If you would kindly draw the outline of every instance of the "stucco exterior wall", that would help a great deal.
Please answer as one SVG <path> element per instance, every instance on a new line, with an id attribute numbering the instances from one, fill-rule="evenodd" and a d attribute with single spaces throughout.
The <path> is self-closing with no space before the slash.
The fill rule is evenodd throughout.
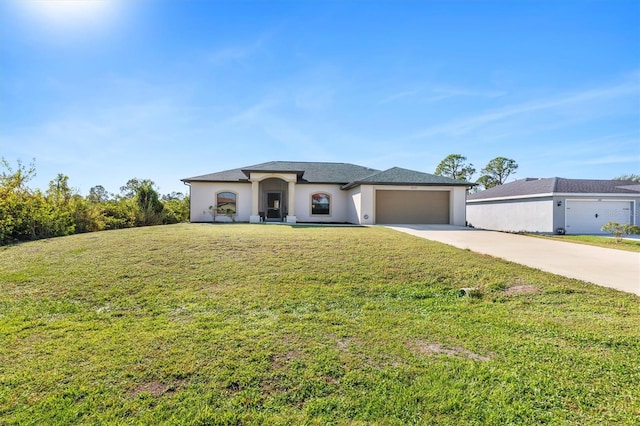
<path id="1" fill-rule="evenodd" d="M 319 184 L 297 184 L 295 187 L 295 211 L 298 222 L 333 222 L 338 223 L 347 222 L 349 198 L 348 193 L 340 189 L 341 185 Z M 315 193 L 325 193 L 330 195 L 330 215 L 312 215 L 311 195 Z"/>
<path id="2" fill-rule="evenodd" d="M 360 185 L 360 209 L 359 224 L 368 225 L 373 225 L 375 222 L 375 186 L 371 185 Z"/>
<path id="3" fill-rule="evenodd" d="M 454 187 L 451 189 L 450 202 L 450 224 L 460 226 L 466 226 L 466 187 Z"/>
<path id="4" fill-rule="evenodd" d="M 354 224 L 361 224 L 360 216 L 361 218 L 361 189 L 359 186 L 348 191 L 347 206 L 347 222 Z"/>
<path id="5" fill-rule="evenodd" d="M 464 206 L 466 196 L 465 187 L 416 187 L 381 185 L 362 185 L 348 191 L 340 190 L 341 185 L 321 184 L 295 184 L 295 213 L 298 222 L 347 222 L 357 224 L 371 225 L 375 223 L 375 190 L 386 190 L 421 191 L 429 190 L 436 191 L 450 191 L 450 223 L 458 225 L 464 225 L 466 216 Z M 190 220 L 194 222 L 212 222 L 212 217 L 208 208 L 215 203 L 215 197 L 217 193 L 225 191 L 234 192 L 237 196 L 237 211 L 236 222 L 249 222 L 251 214 L 252 202 L 252 183 L 192 182 L 190 188 L 191 205 Z M 311 214 L 311 195 L 318 192 L 330 193 L 331 199 L 331 210 L 328 216 Z M 217 216 L 215 221 L 224 222 L 232 220 L 225 216 Z"/>
<path id="6" fill-rule="evenodd" d="M 467 221 L 469 225 L 477 228 L 513 232 L 525 231 L 530 232 L 552 233 L 555 231 L 554 224 L 553 198 L 549 197 L 542 199 L 494 201 L 468 203 L 466 211 Z"/>
<path id="7" fill-rule="evenodd" d="M 565 197 L 557 197 L 557 196 L 553 198 L 551 209 L 553 209 L 553 233 L 559 228 L 565 228 Z M 562 203 L 562 206 L 557 206 L 558 201 Z"/>
<path id="8" fill-rule="evenodd" d="M 213 219 L 209 211 L 209 206 L 215 205 L 216 193 L 226 191 L 232 192 L 237 195 L 236 200 L 237 215 L 235 219 L 238 222 L 248 222 L 251 214 L 251 203 L 252 199 L 251 190 L 251 184 L 239 183 L 232 183 L 192 182 L 190 188 L 190 222 L 212 222 Z M 217 216 L 215 221 L 222 222 L 230 222 L 231 218 L 224 216 Z"/>

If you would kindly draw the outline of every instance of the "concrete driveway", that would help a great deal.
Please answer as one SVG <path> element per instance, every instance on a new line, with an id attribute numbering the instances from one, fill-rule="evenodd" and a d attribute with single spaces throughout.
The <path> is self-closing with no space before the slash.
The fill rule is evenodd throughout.
<path id="1" fill-rule="evenodd" d="M 577 279 L 626 292 L 640 295 L 640 253 L 618 250 L 512 234 L 445 225 L 388 225 L 387 227 L 398 231 L 480 253 L 486 254 L 563 276 Z"/>

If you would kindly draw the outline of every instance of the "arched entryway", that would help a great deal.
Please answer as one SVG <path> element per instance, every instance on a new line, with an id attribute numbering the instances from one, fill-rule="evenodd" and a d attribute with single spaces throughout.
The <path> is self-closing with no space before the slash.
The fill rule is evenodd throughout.
<path id="1" fill-rule="evenodd" d="M 256 223 L 266 220 L 271 221 L 285 221 L 288 223 L 296 223 L 297 219 L 295 215 L 295 187 L 299 177 L 297 173 L 290 173 L 251 171 L 249 180 L 252 185 L 252 213 L 249 222 Z"/>
<path id="2" fill-rule="evenodd" d="M 280 222 L 286 219 L 288 212 L 288 183 L 282 179 L 276 178 L 268 178 L 260 181 L 260 192 L 259 196 L 260 216 L 264 219 L 262 220 Z"/>

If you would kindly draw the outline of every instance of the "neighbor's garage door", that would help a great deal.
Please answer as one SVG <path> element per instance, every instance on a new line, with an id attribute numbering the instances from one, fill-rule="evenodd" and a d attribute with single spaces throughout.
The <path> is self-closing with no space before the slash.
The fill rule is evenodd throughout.
<path id="1" fill-rule="evenodd" d="M 381 224 L 449 224 L 449 191 L 423 191 L 409 190 L 405 191 L 395 190 L 378 190 L 376 193 L 376 223 Z"/>
<path id="2" fill-rule="evenodd" d="M 603 225 L 609 222 L 617 222 L 623 224 L 629 223 L 631 219 L 631 202 L 625 201 L 593 201 L 567 200 L 566 205 L 565 228 L 567 233 L 574 234 L 593 234 L 604 233 L 601 229 Z"/>

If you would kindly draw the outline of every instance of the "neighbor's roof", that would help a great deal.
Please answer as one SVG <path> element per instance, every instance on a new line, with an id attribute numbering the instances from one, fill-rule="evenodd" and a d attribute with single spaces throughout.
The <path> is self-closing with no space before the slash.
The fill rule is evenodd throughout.
<path id="1" fill-rule="evenodd" d="M 521 197 L 552 194 L 636 194 L 640 196 L 640 184 L 632 181 L 576 179 L 570 179 L 554 177 L 555 178 L 529 178 L 518 180 L 483 191 L 468 195 L 467 201 L 488 199 Z"/>
<path id="2" fill-rule="evenodd" d="M 251 172 L 264 172 L 273 173 L 280 172 L 298 174 L 298 183 L 325 183 L 344 184 L 344 190 L 362 184 L 386 184 L 409 185 L 460 185 L 469 186 L 475 184 L 434 175 L 395 167 L 384 171 L 347 163 L 274 161 L 265 163 L 183 179 L 184 182 L 247 182 Z"/>

